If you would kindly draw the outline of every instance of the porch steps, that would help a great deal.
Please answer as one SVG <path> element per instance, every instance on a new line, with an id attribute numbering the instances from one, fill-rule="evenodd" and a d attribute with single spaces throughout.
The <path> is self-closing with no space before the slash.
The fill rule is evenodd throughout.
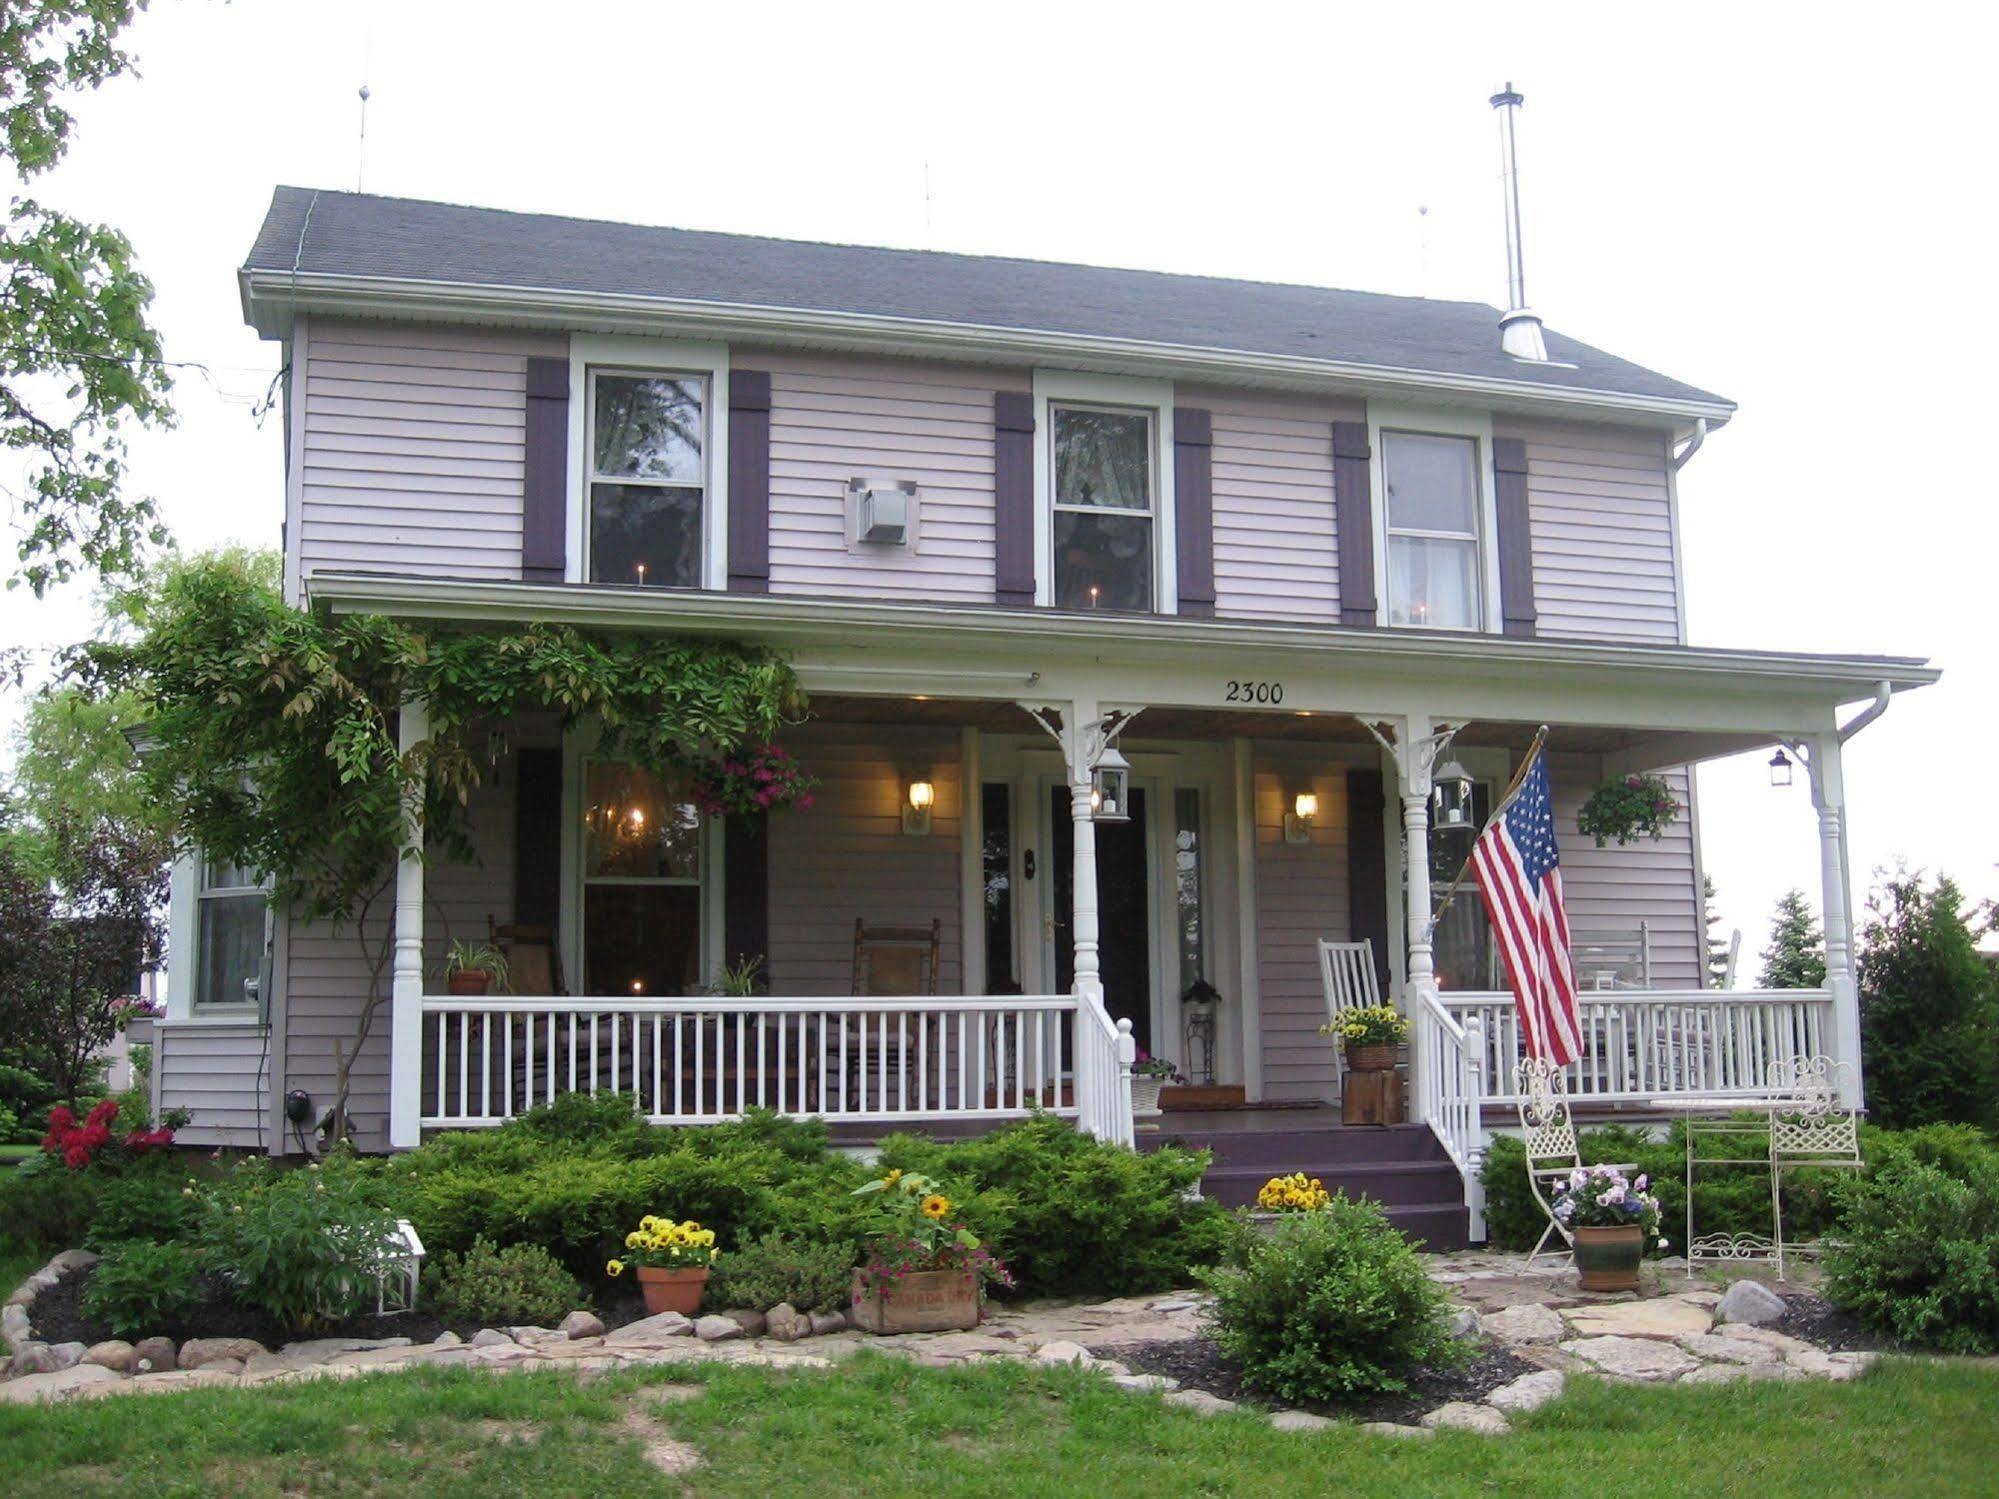
<path id="1" fill-rule="evenodd" d="M 1159 1129 L 1140 1133 L 1139 1149 L 1179 1144 L 1211 1151 L 1213 1161 L 1202 1181 L 1202 1193 L 1230 1207 L 1253 1205 L 1258 1191 L 1270 1177 L 1298 1172 L 1320 1179 L 1327 1190 L 1371 1198 L 1382 1206 L 1393 1226 L 1436 1250 L 1463 1248 L 1469 1241 L 1469 1216 L 1459 1172 L 1428 1125 L 1418 1124 L 1381 1127 L 1344 1127 L 1331 1109 L 1251 1110 L 1226 1115 L 1166 1113 L 1157 1122 Z"/>

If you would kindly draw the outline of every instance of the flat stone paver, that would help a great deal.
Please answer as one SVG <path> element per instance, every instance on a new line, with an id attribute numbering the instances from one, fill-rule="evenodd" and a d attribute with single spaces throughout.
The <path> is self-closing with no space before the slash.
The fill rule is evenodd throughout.
<path id="1" fill-rule="evenodd" d="M 1487 1313 L 1480 1320 L 1481 1330 L 1487 1335 L 1507 1344 L 1557 1343 L 1569 1335 L 1561 1314 L 1545 1305 L 1527 1304 Z"/>
<path id="2" fill-rule="evenodd" d="M 1562 1313 L 1576 1337 L 1623 1336 L 1658 1338 L 1675 1338 L 1707 1334 L 1714 1322 L 1709 1310 L 1673 1296 L 1631 1302 L 1570 1308 Z"/>
<path id="3" fill-rule="evenodd" d="M 1699 1366 L 1700 1361 L 1670 1342 L 1634 1337 L 1607 1335 L 1570 1340 L 1559 1345 L 1562 1350 L 1583 1359 L 1608 1377 L 1639 1382 L 1661 1382 L 1677 1378 Z"/>

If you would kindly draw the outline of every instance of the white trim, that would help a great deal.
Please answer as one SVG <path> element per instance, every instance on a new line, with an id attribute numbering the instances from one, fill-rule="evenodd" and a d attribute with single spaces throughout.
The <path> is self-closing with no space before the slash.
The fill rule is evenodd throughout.
<path id="1" fill-rule="evenodd" d="M 983 994 L 986 968 L 983 886 L 984 856 L 983 775 L 981 768 L 981 737 L 978 727 L 968 726 L 959 730 L 959 900 L 961 992 L 968 996 Z"/>
<path id="2" fill-rule="evenodd" d="M 730 355 L 722 343 L 673 341 L 658 338 L 579 333 L 569 339 L 568 460 L 566 464 L 565 582 L 587 582 L 588 483 L 591 392 L 590 372 L 597 367 L 612 371 L 693 374 L 707 381 L 704 402 L 705 441 L 702 589 L 727 590 L 727 501 Z"/>
<path id="3" fill-rule="evenodd" d="M 1678 482 L 1679 465 L 1671 461 L 1671 443 L 1669 439 L 1666 443 L 1666 461 L 1664 465 L 1668 510 L 1669 530 L 1676 617 L 1676 640 L 1683 645 L 1689 641 Z"/>
<path id="4" fill-rule="evenodd" d="M 1736 409 L 1732 401 L 1643 395 L 1525 380 L 1161 342 L 1009 328 L 979 324 L 660 297 L 244 268 L 238 276 L 245 319 L 263 336 L 278 336 L 298 309 L 352 316 L 503 325 L 724 339 L 794 340 L 868 351 L 1022 363 L 1048 363 L 1202 382 L 1234 380 L 1345 394 L 1440 392 L 1493 398 L 1495 404 L 1527 412 L 1622 413 L 1678 428 L 1704 417 L 1713 429 L 1727 422 Z"/>
<path id="5" fill-rule="evenodd" d="M 288 354 L 289 378 L 285 390 L 286 458 L 283 548 L 283 586 L 286 602 L 296 605 L 303 595 L 303 491 L 305 460 L 306 374 L 310 358 L 309 319 L 302 315 L 295 320 Z"/>
<path id="6" fill-rule="evenodd" d="M 1418 627 L 1390 625 L 1391 612 L 1384 432 L 1471 438 L 1477 443 L 1475 470 L 1480 488 L 1477 504 L 1480 528 L 1477 540 L 1480 588 L 1479 610 L 1485 633 L 1499 633 L 1504 626 L 1498 562 L 1496 498 L 1491 411 L 1462 407 L 1368 403 L 1371 486 L 1377 501 L 1371 508 L 1380 623 L 1384 629 L 1409 629 Z M 1477 633 L 1453 630 L 1454 634 Z"/>
<path id="7" fill-rule="evenodd" d="M 1033 377 L 1034 422 L 1034 539 L 1036 563 L 1036 605 L 1053 604 L 1053 426 L 1050 405 L 1117 407 L 1147 411 L 1153 418 L 1152 482 L 1154 541 L 1153 614 L 1170 615 L 1177 613 L 1177 561 L 1174 468 L 1173 386 L 1171 382 L 1036 368 Z"/>

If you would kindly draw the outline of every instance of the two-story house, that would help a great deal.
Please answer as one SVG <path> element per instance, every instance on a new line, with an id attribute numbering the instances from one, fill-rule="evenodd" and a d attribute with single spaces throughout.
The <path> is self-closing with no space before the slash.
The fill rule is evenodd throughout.
<path id="1" fill-rule="evenodd" d="M 239 276 L 247 319 L 282 347 L 288 382 L 283 564 L 293 601 L 439 622 L 554 619 L 598 629 L 721 634 L 782 650 L 812 696 L 813 717 L 785 740 L 822 780 L 816 801 L 751 838 L 701 818 L 684 787 L 594 757 L 590 726 L 530 718 L 500 726 L 506 755 L 471 810 L 476 863 L 402 866 L 398 918 L 426 944 L 400 949 L 390 1016 L 367 1037 L 350 1109 L 363 1148 L 409 1147 L 427 1130 L 493 1123 L 570 1087 L 631 1089 L 658 1123 L 701 1122 L 759 1104 L 871 1128 L 965 1126 L 1046 1106 L 1112 1138 L 1133 1138 L 1126 1067 L 1134 1044 L 1216 1082 L 1208 1097 L 1285 1115 L 1294 1164 L 1335 1176 L 1337 1075 L 1318 942 L 1370 940 L 1383 987 L 1415 1020 L 1405 1222 L 1459 1240 L 1487 1112 L 1509 1100 L 1520 1039 L 1480 903 L 1431 909 L 1538 727 L 1545 724 L 1588 1034 L 1574 1090 L 1611 1104 L 1683 1089 L 1758 1091 L 1772 1060 L 1817 1051 L 1858 1063 L 1841 773 L 1842 711 L 1935 678 L 1920 661 L 1695 648 L 1686 642 L 1675 475 L 1731 403 L 1551 332 L 1545 359 L 1515 357 L 1490 306 L 1084 266 L 770 240 L 281 188 Z M 269 925 L 266 991 L 248 990 L 266 918 L 250 877 L 188 861 L 177 871 L 170 1013 L 160 1028 L 160 1101 L 195 1111 L 187 1139 L 287 1149 L 286 1094 L 326 1099 L 366 985 L 354 944 L 278 914 Z M 1706 987 L 1699 826 L 1686 767 L 1709 757 L 1778 745 L 1805 763 L 1818 809 L 1829 973 L 1824 989 L 1765 994 Z M 513 925 L 552 931 L 556 992 L 454 998 L 436 977 L 441 941 Z M 1664 771 L 1688 809 L 1662 838 L 1600 848 L 1575 830 L 1576 807 L 1609 775 Z M 877 927 L 915 933 L 914 980 L 871 996 L 859 948 Z M 760 955 L 768 995 L 711 993 L 720 968 Z M 620 818 L 671 831 L 632 856 L 599 835 Z M 1212 1031 L 1190 1024 L 1189 991 L 1203 981 L 1221 996 Z M 1226 1116 L 1170 1116 L 1166 1133 L 1214 1139 Z"/>

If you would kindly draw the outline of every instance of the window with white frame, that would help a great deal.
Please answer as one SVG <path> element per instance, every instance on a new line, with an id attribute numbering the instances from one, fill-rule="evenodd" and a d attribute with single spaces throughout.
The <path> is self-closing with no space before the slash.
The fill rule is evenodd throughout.
<path id="1" fill-rule="evenodd" d="M 1384 488 L 1388 620 L 1395 625 L 1464 630 L 1481 629 L 1483 624 L 1482 500 L 1478 441 L 1472 437 L 1385 430 L 1380 434 Z"/>
<path id="2" fill-rule="evenodd" d="M 196 1012 L 253 1007 L 259 1004 L 258 986 L 267 940 L 267 890 L 253 872 L 231 864 L 205 858 L 200 860 L 196 896 L 195 960 L 192 971 L 191 1011 Z"/>
<path id="3" fill-rule="evenodd" d="M 701 586 L 708 470 L 707 453 L 708 382 L 698 375 L 592 369 L 589 376 L 588 575 L 592 583 L 691 588 Z"/>
<path id="4" fill-rule="evenodd" d="M 1151 612 L 1155 606 L 1157 485 L 1154 470 L 1154 413 L 1145 410 L 1064 404 L 1050 405 L 1052 496 L 1053 601 L 1058 608 Z"/>
<path id="5" fill-rule="evenodd" d="M 582 841 L 582 945 L 584 993 L 595 995 L 682 995 L 695 991 L 701 980 L 704 856 L 702 818 L 685 785 L 625 764 L 589 761 L 585 774 Z"/>

